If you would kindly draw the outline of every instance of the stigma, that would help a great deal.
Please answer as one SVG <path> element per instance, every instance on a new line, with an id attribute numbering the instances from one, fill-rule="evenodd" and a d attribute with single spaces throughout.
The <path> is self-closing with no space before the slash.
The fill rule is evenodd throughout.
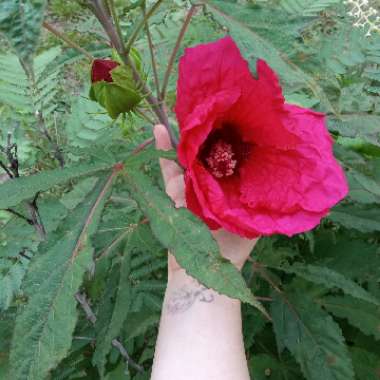
<path id="1" fill-rule="evenodd" d="M 207 156 L 205 160 L 210 171 L 213 176 L 217 178 L 221 178 L 230 176 L 234 174 L 235 169 L 237 165 L 237 161 L 235 158 L 235 154 L 233 151 L 232 145 L 220 139 L 214 143 L 209 151 Z"/>

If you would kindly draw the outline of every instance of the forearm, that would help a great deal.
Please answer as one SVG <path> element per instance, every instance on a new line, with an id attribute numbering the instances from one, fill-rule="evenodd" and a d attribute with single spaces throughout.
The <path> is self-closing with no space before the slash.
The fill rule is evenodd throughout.
<path id="1" fill-rule="evenodd" d="M 151 380 L 166 380 L 170 379 L 183 380 L 248 380 L 249 378 L 243 343 L 240 302 L 219 294 L 214 291 L 205 288 L 192 278 L 186 274 L 184 270 L 180 269 L 170 276 L 164 302 Z"/>

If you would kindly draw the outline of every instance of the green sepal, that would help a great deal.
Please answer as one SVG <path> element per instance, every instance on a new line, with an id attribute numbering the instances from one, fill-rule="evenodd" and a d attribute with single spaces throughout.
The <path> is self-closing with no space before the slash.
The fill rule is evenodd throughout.
<path id="1" fill-rule="evenodd" d="M 139 90 L 138 86 L 135 82 L 131 69 L 122 63 L 121 64 L 112 70 L 111 71 L 111 75 L 114 82 L 100 81 L 92 83 L 89 94 L 90 99 L 97 102 L 106 109 L 111 118 L 116 119 L 120 113 L 130 113 L 139 104 L 143 97 Z M 142 62 L 139 53 L 134 49 L 132 49 L 129 56 L 133 61 L 141 77 L 145 82 L 146 76 L 142 69 Z M 114 52 L 115 60 L 121 62 L 119 56 L 115 56 Z"/>

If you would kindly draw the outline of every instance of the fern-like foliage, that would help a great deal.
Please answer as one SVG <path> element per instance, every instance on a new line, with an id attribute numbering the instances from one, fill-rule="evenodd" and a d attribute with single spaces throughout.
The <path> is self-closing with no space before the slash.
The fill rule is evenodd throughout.
<path id="1" fill-rule="evenodd" d="M 340 0 L 281 0 L 280 5 L 285 11 L 292 15 L 297 15 L 311 17 L 316 16 L 322 11 L 332 6 L 340 3 Z"/>
<path id="2" fill-rule="evenodd" d="M 54 47 L 42 53 L 34 59 L 33 65 L 34 71 L 34 78 L 27 75 L 17 56 L 12 54 L 0 55 L 0 63 L 3 74 L 0 80 L 0 102 L 9 106 L 15 111 L 24 115 L 33 115 L 37 111 L 42 112 L 45 118 L 52 114 L 57 106 L 55 99 L 59 86 L 58 87 L 59 72 L 55 68 L 53 63 L 60 53 L 60 48 Z"/>

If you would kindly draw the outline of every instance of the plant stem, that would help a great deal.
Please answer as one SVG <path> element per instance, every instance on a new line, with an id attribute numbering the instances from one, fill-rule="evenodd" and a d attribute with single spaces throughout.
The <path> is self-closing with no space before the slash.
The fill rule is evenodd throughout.
<path id="1" fill-rule="evenodd" d="M 148 19 L 145 26 L 147 37 L 149 48 L 153 73 L 155 83 L 156 91 L 156 95 L 159 100 L 161 99 L 160 90 L 160 86 L 158 78 L 157 67 L 155 57 L 154 48 L 150 31 L 149 26 Z M 143 9 L 144 14 L 144 18 L 146 17 L 145 12 L 145 6 Z"/>
<path id="2" fill-rule="evenodd" d="M 6 166 L 1 160 L 0 163 L 0 167 L 5 171 L 9 178 L 13 178 L 13 176 L 9 169 Z"/>
<path id="3" fill-rule="evenodd" d="M 135 155 L 137 154 L 148 146 L 154 142 L 154 138 L 149 138 L 135 148 L 131 153 L 131 155 Z"/>
<path id="4" fill-rule="evenodd" d="M 179 34 L 177 38 L 175 46 L 171 54 L 165 74 L 162 87 L 161 94 L 160 98 L 164 100 L 166 96 L 167 87 L 168 85 L 170 76 L 175 60 L 177 54 L 184 36 L 187 29 L 190 23 L 191 19 L 194 14 L 197 7 L 202 6 L 201 4 L 192 5 L 186 17 L 182 26 Z"/>
<path id="5" fill-rule="evenodd" d="M 66 44 L 75 49 L 81 53 L 88 58 L 88 60 L 92 62 L 95 58 L 88 52 L 80 46 L 71 40 L 63 33 L 54 28 L 52 25 L 46 22 L 43 22 L 43 27 L 52 33 L 57 37 L 66 43 Z"/>
<path id="6" fill-rule="evenodd" d="M 85 313 L 88 320 L 94 325 L 96 324 L 97 318 L 87 300 L 86 294 L 78 292 L 75 296 L 75 298 L 82 308 Z M 116 339 L 112 339 L 112 345 L 118 350 L 125 360 L 125 361 L 139 372 L 141 373 L 144 372 L 144 368 L 135 362 L 129 355 L 127 351 L 120 341 Z"/>
<path id="7" fill-rule="evenodd" d="M 164 0 L 158 0 L 144 15 L 143 19 L 141 20 L 134 30 L 126 45 L 125 49 L 128 54 L 133 44 L 137 38 L 139 33 L 144 26 L 145 25 L 146 25 L 149 18 L 155 12 L 162 2 Z M 142 6 L 145 7 L 144 3 Z"/>
<path id="8" fill-rule="evenodd" d="M 167 129 L 172 143 L 175 148 L 178 144 L 178 142 L 174 132 L 169 123 L 167 115 L 161 103 L 152 95 L 145 82 L 141 77 L 133 61 L 129 57 L 128 53 L 125 48 L 122 40 L 122 36 L 118 34 L 114 24 L 102 1 L 100 0 L 89 0 L 89 7 L 102 25 L 112 44 L 118 52 L 125 65 L 129 66 L 131 68 L 133 77 L 137 85 L 157 116 L 159 120 Z"/>

